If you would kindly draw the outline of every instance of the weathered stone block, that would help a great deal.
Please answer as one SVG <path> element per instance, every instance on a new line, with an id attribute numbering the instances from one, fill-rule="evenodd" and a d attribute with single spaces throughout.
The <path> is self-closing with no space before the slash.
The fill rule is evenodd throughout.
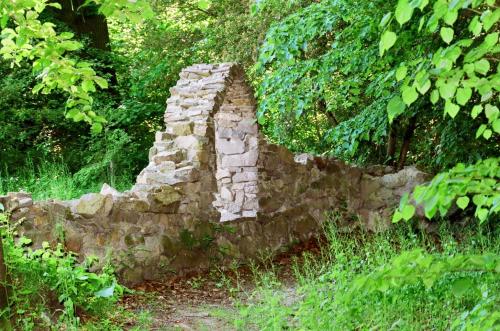
<path id="1" fill-rule="evenodd" d="M 216 147 L 218 152 L 226 155 L 241 154 L 245 152 L 245 142 L 241 140 L 237 139 L 232 139 L 228 140 L 224 139 L 217 139 L 216 142 Z"/>
<path id="2" fill-rule="evenodd" d="M 222 159 L 222 167 L 226 168 L 227 167 L 237 167 L 241 166 L 246 167 L 254 166 L 258 163 L 257 162 L 259 156 L 257 151 L 249 151 L 249 152 L 239 155 L 234 155 L 224 156 Z"/>
<path id="3" fill-rule="evenodd" d="M 102 195 L 102 194 L 91 193 L 83 196 L 76 202 L 75 207 L 75 212 L 85 217 L 94 217 L 98 215 L 103 216 L 108 216 L 113 206 L 113 202 L 111 197 Z"/>

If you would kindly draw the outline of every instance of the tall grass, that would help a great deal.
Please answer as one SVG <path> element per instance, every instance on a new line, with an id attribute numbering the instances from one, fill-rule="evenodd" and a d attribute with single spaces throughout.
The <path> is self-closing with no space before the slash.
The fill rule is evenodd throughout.
<path id="1" fill-rule="evenodd" d="M 438 235 L 432 236 L 411 229 L 403 225 L 389 232 L 375 235 L 361 232 L 354 234 L 340 234 L 334 225 L 327 227 L 327 243 L 319 256 L 305 256 L 304 261 L 295 265 L 296 288 L 290 293 L 273 273 L 256 272 L 257 289 L 250 293 L 247 303 L 240 305 L 238 315 L 234 320 L 235 327 L 240 330 L 283 330 L 287 329 L 298 330 L 449 330 L 457 319 L 462 318 L 468 322 L 474 318 L 481 318 L 480 314 L 494 314 L 498 318 L 496 323 L 500 323 L 500 278 L 498 270 L 492 273 L 474 272 L 459 275 L 450 273 L 442 275 L 430 289 L 421 282 L 398 286 L 387 284 L 388 290 L 384 292 L 374 291 L 352 291 L 353 285 L 361 279 L 376 274 L 382 266 L 391 267 L 399 254 L 422 248 L 430 255 L 440 259 L 461 254 L 478 254 L 491 253 L 497 256 L 500 252 L 500 232 L 497 226 L 493 228 L 478 228 L 477 224 L 466 228 L 452 229 L 443 223 Z M 475 286 L 458 297 L 454 289 L 457 279 L 465 276 L 471 278 Z M 465 329 L 480 330 L 476 323 L 474 327 Z"/>
<path id="2" fill-rule="evenodd" d="M 57 199 L 66 200 L 77 198 L 84 194 L 99 191 L 105 181 L 101 179 L 97 179 L 89 184 L 88 180 L 84 183 L 72 174 L 63 161 L 42 161 L 36 164 L 29 158 L 25 165 L 17 169 L 0 169 L 0 194 L 4 194 L 8 192 L 13 192 L 24 191 L 32 194 L 35 200 Z M 131 186 L 131 182 L 130 178 L 119 178 L 114 180 L 118 189 L 127 189 Z"/>

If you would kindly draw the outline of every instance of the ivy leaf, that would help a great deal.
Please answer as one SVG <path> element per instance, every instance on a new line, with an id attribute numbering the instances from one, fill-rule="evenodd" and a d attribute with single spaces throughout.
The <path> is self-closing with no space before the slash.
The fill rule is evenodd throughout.
<path id="1" fill-rule="evenodd" d="M 445 106 L 445 113 L 449 114 L 451 116 L 449 117 L 455 118 L 458 113 L 458 112 L 460 109 L 460 107 L 449 100 L 447 100 Z"/>
<path id="2" fill-rule="evenodd" d="M 395 15 L 396 19 L 401 26 L 405 23 L 409 21 L 413 14 L 413 7 L 409 4 L 408 0 L 399 0 L 395 11 Z"/>
<path id="3" fill-rule="evenodd" d="M 460 88 L 457 90 L 456 97 L 457 103 L 462 106 L 465 106 L 471 97 L 472 95 L 472 89 L 468 87 L 464 87 L 466 88 Z"/>
<path id="4" fill-rule="evenodd" d="M 395 96 L 390 100 L 388 104 L 387 109 L 389 120 L 392 124 L 393 119 L 403 113 L 406 107 L 404 102 L 403 101 L 400 96 Z"/>
<path id="5" fill-rule="evenodd" d="M 390 49 L 395 43 L 397 39 L 397 35 L 393 32 L 389 30 L 385 31 L 381 38 L 379 46 L 380 56 L 384 54 L 386 50 Z"/>
<path id="6" fill-rule="evenodd" d="M 445 41 L 448 45 L 453 39 L 454 35 L 454 31 L 452 28 L 446 27 L 442 27 L 440 31 L 440 34 L 444 42 Z"/>
<path id="7" fill-rule="evenodd" d="M 470 199 L 466 196 L 458 198 L 456 202 L 457 206 L 463 210 L 465 210 L 468 205 L 470 201 Z"/>
<path id="8" fill-rule="evenodd" d="M 417 100 L 418 96 L 418 94 L 414 86 L 403 86 L 402 89 L 402 94 L 403 102 L 407 105 L 409 106 Z"/>

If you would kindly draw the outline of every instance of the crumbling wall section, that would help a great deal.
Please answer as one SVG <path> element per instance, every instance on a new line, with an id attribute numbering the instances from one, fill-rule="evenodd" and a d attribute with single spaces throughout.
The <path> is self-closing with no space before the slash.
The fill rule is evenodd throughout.
<path id="1" fill-rule="evenodd" d="M 359 168 L 334 159 L 320 158 L 305 154 L 295 156 L 285 148 L 268 143 L 259 133 L 256 121 L 256 107 L 252 91 L 246 83 L 243 70 L 235 63 L 214 65 L 194 65 L 183 70 L 176 86 L 172 88 L 165 115 L 165 130 L 158 132 L 149 156 L 149 164 L 140 174 L 131 191 L 119 192 L 105 184 L 100 193 L 87 194 L 76 200 L 34 202 L 27 193 L 12 193 L 0 198 L 13 221 L 22 221 L 19 233 L 30 237 L 36 246 L 46 241 L 52 244 L 61 241 L 81 258 L 92 255 L 100 257 L 102 262 L 111 260 L 126 283 L 159 278 L 169 274 L 208 268 L 210 264 L 254 257 L 262 250 L 277 251 L 294 242 L 307 239 L 318 233 L 330 210 L 341 214 L 346 228 L 361 227 L 376 231 L 389 226 L 391 214 L 403 194 L 427 179 L 425 174 L 411 167 L 397 173 L 386 167 Z"/>

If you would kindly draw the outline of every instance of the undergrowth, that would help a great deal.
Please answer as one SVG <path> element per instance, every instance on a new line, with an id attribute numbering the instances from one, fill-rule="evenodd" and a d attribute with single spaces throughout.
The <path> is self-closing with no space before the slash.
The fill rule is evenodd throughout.
<path id="1" fill-rule="evenodd" d="M 500 239 L 498 226 L 451 226 L 443 222 L 437 235 L 429 235 L 402 225 L 389 232 L 377 234 L 360 233 L 352 234 L 339 233 L 333 224 L 327 227 L 326 235 L 327 239 L 319 256 L 307 255 L 293 268 L 297 283 L 293 296 L 287 291 L 273 269 L 255 271 L 257 288 L 249 294 L 248 300 L 239 305 L 239 313 L 234 320 L 234 326 L 240 330 L 256 329 L 261 330 L 432 330 L 494 330 L 500 328 L 500 254 Z"/>
<path id="2" fill-rule="evenodd" d="M 76 256 L 65 251 L 60 243 L 53 249 L 46 241 L 41 249 L 31 249 L 31 240 L 25 237 L 19 237 L 16 232 L 16 224 L 9 223 L 5 214 L 0 214 L 0 229 L 2 238 L 4 257 L 7 273 L 8 307 L 0 312 L 0 320 L 10 320 L 13 328 L 17 330 L 76 330 L 80 324 L 80 314 L 102 315 L 107 311 L 111 309 L 125 289 L 118 284 L 113 269 L 110 265 L 105 265 L 99 274 L 88 271 L 96 259 L 89 258 L 82 263 L 78 263 Z"/>
<path id="3" fill-rule="evenodd" d="M 4 194 L 8 192 L 13 192 L 24 191 L 32 194 L 35 200 L 44 200 L 52 198 L 66 200 L 77 198 L 86 193 L 99 192 L 104 181 L 95 180 L 93 181 L 86 178 L 87 174 L 81 171 L 73 175 L 63 161 L 46 161 L 40 162 L 36 165 L 28 159 L 27 165 L 15 170 L 15 173 L 10 173 L 8 169 L 0 169 L 0 194 Z M 108 174 L 104 180 L 119 190 L 125 190 L 131 187 L 133 180 L 130 176 L 115 176 Z"/>

